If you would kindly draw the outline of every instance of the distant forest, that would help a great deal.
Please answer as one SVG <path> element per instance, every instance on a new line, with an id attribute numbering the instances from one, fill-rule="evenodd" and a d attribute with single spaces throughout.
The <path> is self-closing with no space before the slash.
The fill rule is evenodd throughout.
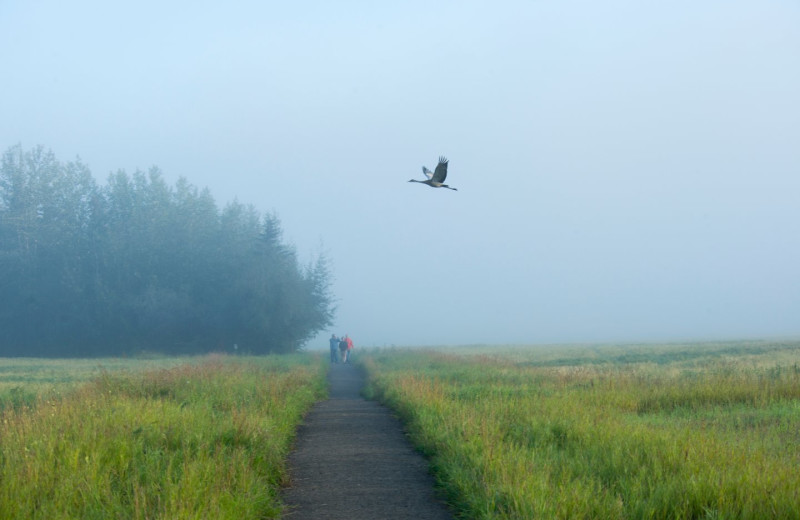
<path id="1" fill-rule="evenodd" d="M 96 356 L 132 354 L 143 350 L 172 354 L 234 350 L 255 354 L 293 352 L 331 323 L 333 312 L 328 263 L 323 253 L 307 265 L 300 265 L 295 249 L 283 241 L 281 223 L 275 214 L 260 215 L 253 207 L 233 202 L 220 209 L 207 189 L 199 190 L 182 178 L 170 187 L 156 168 L 130 175 L 121 170 L 110 175 L 105 186 L 98 185 L 88 168 L 79 160 L 63 163 L 41 146 L 27 151 L 18 145 L 4 152 L 0 174 L 0 356 Z"/>

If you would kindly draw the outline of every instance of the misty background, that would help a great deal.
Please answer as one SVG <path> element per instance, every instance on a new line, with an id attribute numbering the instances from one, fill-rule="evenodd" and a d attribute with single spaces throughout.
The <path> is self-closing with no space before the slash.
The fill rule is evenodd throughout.
<path id="1" fill-rule="evenodd" d="M 323 348 L 330 333 L 350 334 L 357 346 L 486 343 L 593 342 L 795 336 L 800 334 L 800 6 L 794 1 L 730 1 L 641 3 L 634 1 L 405 2 L 394 6 L 361 2 L 164 2 L 39 1 L 0 1 L 0 147 L 44 145 L 65 162 L 79 156 L 101 183 L 118 168 L 131 172 L 157 166 L 171 183 L 182 176 L 195 186 L 208 187 L 220 205 L 235 199 L 280 217 L 285 236 L 303 260 L 324 253 L 331 262 L 337 311 L 333 326 L 308 345 Z M 457 192 L 407 183 L 410 178 L 422 179 L 421 165 L 433 168 L 440 154 L 450 158 L 448 182 Z"/>

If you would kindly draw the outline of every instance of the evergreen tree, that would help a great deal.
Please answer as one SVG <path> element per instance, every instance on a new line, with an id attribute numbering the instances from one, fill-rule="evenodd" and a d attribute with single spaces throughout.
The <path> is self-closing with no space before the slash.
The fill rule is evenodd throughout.
<path id="1" fill-rule="evenodd" d="M 283 242 L 280 220 L 274 214 L 262 216 L 252 207 L 233 202 L 220 211 L 208 190 L 200 191 L 181 177 L 174 187 L 167 184 L 158 168 L 129 175 L 122 170 L 110 175 L 104 188 L 96 185 L 87 167 L 79 161 L 63 164 L 40 146 L 26 153 L 19 145 L 4 153 L 0 170 L 0 329 L 0 355 L 111 355 L 142 349 L 174 353 L 196 353 L 229 348 L 235 344 L 252 353 L 295 351 L 332 320 L 328 262 L 322 255 L 306 267 L 300 267 L 295 250 Z"/>

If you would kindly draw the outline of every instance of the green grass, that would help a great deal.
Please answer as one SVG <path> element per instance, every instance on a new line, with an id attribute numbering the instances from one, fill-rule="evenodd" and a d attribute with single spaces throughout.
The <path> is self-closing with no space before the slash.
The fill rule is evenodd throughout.
<path id="1" fill-rule="evenodd" d="M 394 407 L 406 422 L 414 442 L 430 457 L 439 485 L 462 517 L 484 519 L 573 518 L 799 518 L 800 506 L 800 342 L 737 342 L 696 345 L 614 345 L 372 350 L 356 358 L 369 370 L 371 395 Z M 324 397 L 326 362 L 322 354 L 272 357 L 208 357 L 143 360 L 0 360 L 0 518 L 278 518 L 282 512 L 277 490 L 285 483 L 285 461 L 298 421 L 314 401 Z"/>
<path id="2" fill-rule="evenodd" d="M 601 346 L 439 350 L 377 350 L 360 356 L 370 375 L 370 392 L 398 411 L 408 425 L 414 442 L 429 456 L 440 485 L 463 517 L 485 519 L 570 518 L 800 518 L 800 372 L 800 343 L 739 342 L 722 344 Z"/>
<path id="3" fill-rule="evenodd" d="M 41 396 L 56 397 L 106 372 L 120 371 L 135 372 L 171 367 L 182 364 L 192 363 L 202 358 L 157 357 L 159 358 L 116 358 L 70 359 L 8 358 L 0 358 L 0 410 L 10 406 L 17 409 L 27 406 L 33 406 Z"/>
<path id="4" fill-rule="evenodd" d="M 211 518 L 219 519 L 278 518 L 282 509 L 277 492 L 285 478 L 285 461 L 295 429 L 305 411 L 325 394 L 325 364 L 322 356 L 298 355 L 243 358 L 209 357 L 157 370 L 102 370 L 87 383 L 59 391 L 40 394 L 31 406 L 7 407 L 0 414 L 0 519 Z"/>

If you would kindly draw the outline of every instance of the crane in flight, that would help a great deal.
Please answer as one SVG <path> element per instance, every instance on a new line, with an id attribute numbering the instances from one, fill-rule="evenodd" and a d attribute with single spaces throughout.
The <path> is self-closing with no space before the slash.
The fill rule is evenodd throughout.
<path id="1" fill-rule="evenodd" d="M 448 159 L 443 156 L 439 156 L 439 161 L 433 173 L 424 166 L 422 168 L 423 173 L 427 178 L 427 180 L 422 181 L 414 179 L 409 180 L 408 182 L 415 182 L 422 183 L 435 188 L 447 188 L 456 191 L 458 190 L 445 184 L 443 184 L 447 175 Z"/>

